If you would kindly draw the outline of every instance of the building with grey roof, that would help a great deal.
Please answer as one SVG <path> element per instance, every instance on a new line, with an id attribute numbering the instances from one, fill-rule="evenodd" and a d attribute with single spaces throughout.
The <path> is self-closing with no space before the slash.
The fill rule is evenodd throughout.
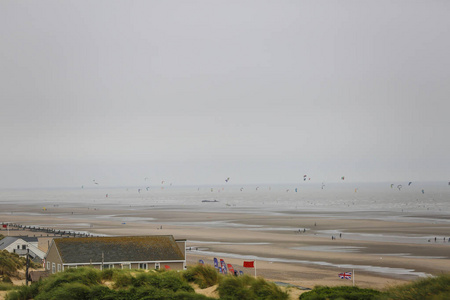
<path id="1" fill-rule="evenodd" d="M 44 258 L 46 253 L 38 248 L 38 238 L 34 237 L 20 236 L 19 237 L 15 236 L 7 236 L 0 240 L 0 250 L 6 250 L 11 253 L 15 253 L 21 256 L 25 256 L 28 252 L 30 256 L 35 262 L 41 263 Z"/>
<path id="2" fill-rule="evenodd" d="M 114 268 L 129 269 L 157 269 L 162 268 L 180 270 L 184 269 L 186 265 L 186 257 L 185 248 L 186 240 L 175 240 L 172 235 L 162 235 L 160 236 L 130 236 L 108 237 L 66 238 L 55 238 L 49 248 L 46 257 L 45 268 L 52 273 L 62 271 L 67 268 L 74 268 L 84 266 L 89 266 L 100 269 Z"/>

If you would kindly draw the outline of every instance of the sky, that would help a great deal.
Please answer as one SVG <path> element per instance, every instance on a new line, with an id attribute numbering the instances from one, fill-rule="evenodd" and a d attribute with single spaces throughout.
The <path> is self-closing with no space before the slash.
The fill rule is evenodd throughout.
<path id="1" fill-rule="evenodd" d="M 239 1 L 206 0 L 190 1 L 110 1 L 31 1 L 1 0 L 0 5 L 0 179 L 0 188 L 59 187 L 93 186 L 93 180 L 104 186 L 134 186 L 149 182 L 156 185 L 163 180 L 179 185 L 222 184 L 228 176 L 234 184 L 285 183 L 300 182 L 306 173 L 314 183 L 338 181 L 342 175 L 349 181 L 450 181 L 450 1 L 394 1 L 390 0 L 320 1 L 257 0 Z"/>

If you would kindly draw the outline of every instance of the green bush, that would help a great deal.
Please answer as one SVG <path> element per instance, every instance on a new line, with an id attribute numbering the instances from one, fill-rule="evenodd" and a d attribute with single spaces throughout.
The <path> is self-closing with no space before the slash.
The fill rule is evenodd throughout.
<path id="1" fill-rule="evenodd" d="M 101 285 L 99 285 L 91 287 L 90 296 L 91 299 L 113 300 L 117 299 L 115 291 L 105 286 Z"/>
<path id="2" fill-rule="evenodd" d="M 0 274 L 2 275 L 6 275 L 10 276 L 15 274 L 18 269 L 22 269 L 25 265 L 26 260 L 25 259 L 20 257 L 16 254 L 14 253 L 10 253 L 6 250 L 2 250 L 1 252 L 0 250 Z"/>
<path id="3" fill-rule="evenodd" d="M 439 300 L 450 299 L 450 274 L 446 274 L 435 277 L 427 278 L 422 279 L 409 284 L 393 287 L 387 290 L 386 294 L 380 299 L 397 299 L 401 300 L 406 299 L 428 299 Z"/>
<path id="4" fill-rule="evenodd" d="M 70 269 L 54 274 L 42 281 L 41 285 L 39 289 L 40 292 L 45 292 L 53 290 L 61 286 L 66 283 L 79 283 L 83 284 L 87 286 L 91 286 L 96 285 L 101 283 L 100 271 L 95 269 L 86 267 L 87 268 Z"/>
<path id="5" fill-rule="evenodd" d="M 165 271 L 163 272 L 151 272 L 138 274 L 133 280 L 133 286 L 136 287 L 149 286 L 153 287 L 157 289 L 169 290 L 175 292 L 180 291 L 193 292 L 193 289 L 187 282 L 180 273 L 171 271 Z"/>
<path id="6" fill-rule="evenodd" d="M 256 299 L 279 300 L 289 299 L 289 295 L 273 283 L 268 282 L 261 278 L 256 279 L 247 275 L 237 277 L 227 276 L 222 278 L 219 284 L 218 291 L 221 299 Z"/>
<path id="7" fill-rule="evenodd" d="M 116 288 L 126 288 L 132 285 L 134 278 L 131 274 L 120 272 L 122 273 L 117 273 L 115 277 L 114 275 L 114 282 L 113 287 Z"/>
<path id="8" fill-rule="evenodd" d="M 126 270 L 122 269 L 105 269 L 100 272 L 100 276 L 101 280 L 108 280 L 106 281 L 115 280 L 119 275 L 126 274 L 130 274 L 131 272 L 131 270 L 127 269 Z"/>
<path id="9" fill-rule="evenodd" d="M 7 275 L 6 275 L 2 278 L 1 283 L 8 283 L 12 284 L 12 282 L 11 278 Z"/>
<path id="10" fill-rule="evenodd" d="M 312 291 L 304 293 L 300 295 L 299 299 L 304 300 L 331 300 L 335 299 L 356 300 L 367 300 L 378 299 L 382 292 L 376 290 L 370 289 L 363 289 L 356 287 L 340 286 L 336 287 L 318 286 L 313 289 Z"/>
<path id="11" fill-rule="evenodd" d="M 11 283 L 7 282 L 0 282 L 0 291 L 4 291 L 13 289 L 14 287 L 15 286 Z"/>
<path id="12" fill-rule="evenodd" d="M 6 296 L 6 300 L 20 300 L 33 299 L 35 295 L 34 292 L 35 292 L 34 288 L 35 287 L 22 285 L 22 286 L 15 287 L 15 289 L 9 292 Z"/>
<path id="13" fill-rule="evenodd" d="M 278 300 L 284 300 L 289 298 L 289 295 L 285 292 L 280 289 L 277 285 L 271 282 L 268 282 L 261 278 L 257 278 L 251 285 L 251 289 L 253 293 L 256 297 L 257 299 Z"/>
<path id="14" fill-rule="evenodd" d="M 216 269 L 211 266 L 207 265 L 201 265 L 199 264 L 195 266 L 187 269 L 183 274 L 184 278 L 189 282 L 193 282 L 197 284 L 201 288 L 203 289 L 217 284 L 219 280 L 219 274 Z"/>
<path id="15" fill-rule="evenodd" d="M 71 283 L 65 283 L 60 285 L 54 289 L 39 293 L 35 298 L 35 300 L 56 300 L 63 299 L 80 300 L 89 299 L 91 291 L 89 286 L 79 282 L 75 282 Z"/>

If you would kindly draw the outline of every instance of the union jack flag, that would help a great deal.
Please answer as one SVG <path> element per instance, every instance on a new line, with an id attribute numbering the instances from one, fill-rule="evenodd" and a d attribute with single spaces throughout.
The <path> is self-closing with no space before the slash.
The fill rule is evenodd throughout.
<path id="1" fill-rule="evenodd" d="M 339 277 L 342 279 L 351 279 L 352 277 L 352 272 L 345 272 L 343 273 L 339 273 Z"/>

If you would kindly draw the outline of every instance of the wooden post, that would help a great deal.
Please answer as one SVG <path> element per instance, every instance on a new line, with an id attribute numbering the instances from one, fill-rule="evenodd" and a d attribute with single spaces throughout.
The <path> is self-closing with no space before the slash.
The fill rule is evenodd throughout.
<path id="1" fill-rule="evenodd" d="M 353 284 L 353 288 L 355 285 L 355 273 L 353 268 L 352 272 Z"/>
<path id="2" fill-rule="evenodd" d="M 28 280 L 29 264 L 29 249 L 27 249 L 26 260 L 26 275 L 25 273 L 26 277 L 26 286 L 28 286 L 28 281 L 30 280 Z"/>

